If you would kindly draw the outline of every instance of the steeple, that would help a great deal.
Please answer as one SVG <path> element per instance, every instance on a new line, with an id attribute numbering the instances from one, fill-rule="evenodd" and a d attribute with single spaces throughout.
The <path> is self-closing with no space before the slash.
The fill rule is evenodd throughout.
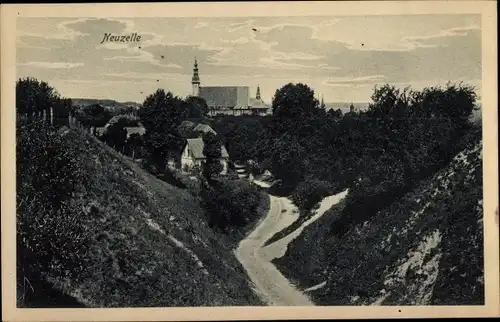
<path id="1" fill-rule="evenodd" d="M 350 108 L 350 112 L 352 113 L 356 111 L 355 110 L 353 103 L 351 102 Z"/>
<path id="2" fill-rule="evenodd" d="M 257 86 L 256 99 L 259 100 L 261 99 L 260 92 L 260 88 L 261 87 Z"/>
<path id="3" fill-rule="evenodd" d="M 320 104 L 321 108 L 325 108 L 325 105 L 323 95 L 321 97 L 321 106 Z"/>
<path id="4" fill-rule="evenodd" d="M 193 73 L 192 80 L 193 92 L 193 96 L 198 96 L 199 94 L 200 80 L 198 72 L 198 65 L 196 57 L 195 58 Z"/>

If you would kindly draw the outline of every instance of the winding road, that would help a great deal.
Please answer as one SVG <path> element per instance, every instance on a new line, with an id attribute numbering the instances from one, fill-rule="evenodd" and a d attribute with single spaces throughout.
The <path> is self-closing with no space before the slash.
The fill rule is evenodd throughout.
<path id="1" fill-rule="evenodd" d="M 295 210 L 287 202 L 287 198 L 281 198 L 270 195 L 270 209 L 268 215 L 264 218 L 253 232 L 240 242 L 239 246 L 235 252 L 238 259 L 242 264 L 246 270 L 251 280 L 255 285 L 255 292 L 270 305 L 277 306 L 313 306 L 314 304 L 305 294 L 297 290 L 281 273 L 271 262 L 273 256 L 263 247 L 266 241 L 277 232 L 292 223 L 294 218 L 293 214 Z"/>
<path id="2" fill-rule="evenodd" d="M 326 211 L 346 197 L 348 190 L 336 194 L 325 198 L 319 203 L 313 215 L 294 231 L 281 239 L 264 247 L 265 243 L 276 233 L 289 226 L 299 218 L 299 210 L 290 199 L 269 195 L 270 201 L 270 208 L 267 215 L 258 225 L 239 245 L 235 252 L 237 258 L 246 270 L 248 275 L 255 286 L 254 291 L 270 306 L 314 306 L 314 304 L 305 293 L 325 286 L 326 281 L 302 291 L 299 290 L 286 279 L 271 261 L 276 258 L 280 258 L 285 255 L 289 243 L 300 235 L 303 229 L 323 215 Z M 259 181 L 253 182 L 265 188 L 270 186 L 266 183 Z"/>

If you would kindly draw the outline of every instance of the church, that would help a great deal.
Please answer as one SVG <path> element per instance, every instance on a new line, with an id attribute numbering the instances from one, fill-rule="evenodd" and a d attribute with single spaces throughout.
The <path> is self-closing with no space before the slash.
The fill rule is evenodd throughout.
<path id="1" fill-rule="evenodd" d="M 209 115 L 213 116 L 222 114 L 225 115 L 258 115 L 262 116 L 272 114 L 272 108 L 261 99 L 260 90 L 259 85 L 257 88 L 255 98 L 251 97 L 250 96 L 249 86 L 200 86 L 200 80 L 197 60 L 195 59 L 192 80 L 193 96 L 203 98 L 207 103 L 209 110 Z"/>

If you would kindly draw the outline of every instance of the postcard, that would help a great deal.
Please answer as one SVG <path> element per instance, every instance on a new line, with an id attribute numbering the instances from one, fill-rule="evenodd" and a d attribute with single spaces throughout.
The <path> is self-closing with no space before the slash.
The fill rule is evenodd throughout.
<path id="1" fill-rule="evenodd" d="M 305 1 L 301 2 L 235 2 L 30 5 L 1 5 L 2 235 L 2 292 L 5 321 L 138 321 L 456 317 L 499 317 L 499 280 L 496 2 L 486 1 Z"/>

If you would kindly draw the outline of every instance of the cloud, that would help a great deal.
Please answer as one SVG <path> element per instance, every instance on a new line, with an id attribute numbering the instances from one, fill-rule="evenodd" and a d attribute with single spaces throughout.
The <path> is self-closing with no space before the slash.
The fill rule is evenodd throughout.
<path id="1" fill-rule="evenodd" d="M 78 19 L 70 20 L 60 22 L 55 25 L 56 29 L 49 32 L 43 33 L 28 31 L 21 29 L 17 30 L 17 38 L 22 39 L 23 37 L 27 37 L 40 38 L 48 40 L 54 39 L 59 40 L 75 40 L 77 37 L 89 35 L 87 33 L 81 32 L 70 27 L 69 26 L 73 24 L 78 24 L 85 23 L 89 20 L 86 18 L 82 18 Z"/>
<path id="2" fill-rule="evenodd" d="M 322 84 L 334 87 L 350 87 L 360 85 L 372 85 L 381 82 L 385 82 L 387 79 L 387 77 L 383 75 L 368 75 L 370 76 L 352 77 L 342 77 L 330 78 L 324 81 Z"/>
<path id="3" fill-rule="evenodd" d="M 183 67 L 177 64 L 173 63 L 167 63 L 165 64 L 160 62 L 158 59 L 154 58 L 152 54 L 148 52 L 140 52 L 140 55 L 126 56 L 122 56 L 104 57 L 103 59 L 107 61 L 112 61 L 114 60 L 122 62 L 141 62 L 148 63 L 166 68 L 183 68 Z"/>
<path id="4" fill-rule="evenodd" d="M 325 95 L 326 100 L 330 97 L 369 96 L 371 91 L 368 85 L 378 82 L 396 83 L 434 79 L 481 79 L 481 44 L 480 15 L 440 15 L 374 16 L 327 17 L 183 18 L 112 18 L 108 19 L 88 18 L 77 19 L 59 18 L 17 18 L 17 58 L 19 75 L 59 81 L 69 91 L 84 90 L 84 85 L 97 79 L 134 82 L 134 78 L 126 78 L 123 73 L 132 73 L 139 84 L 151 86 L 139 89 L 144 92 L 158 85 L 177 91 L 189 93 L 194 57 L 198 59 L 202 84 L 261 84 L 262 92 L 271 93 L 287 81 L 306 82 Z M 106 43 L 100 45 L 104 32 L 123 35 L 136 32 L 142 36 L 140 44 Z M 68 83 L 76 79 L 78 83 Z"/>
<path id="5" fill-rule="evenodd" d="M 450 28 L 451 29 L 442 30 L 436 34 L 429 35 L 425 36 L 416 36 L 404 37 L 402 40 L 408 44 L 412 49 L 419 48 L 425 48 L 446 47 L 448 46 L 446 38 L 461 37 L 467 37 L 471 32 L 480 32 L 480 27 L 476 25 L 471 26 Z"/>
<path id="6" fill-rule="evenodd" d="M 254 21 L 255 20 L 251 19 L 243 22 L 232 23 L 227 26 L 227 31 L 229 32 L 233 32 L 241 29 L 246 27 L 250 27 L 254 22 Z"/>
<path id="7" fill-rule="evenodd" d="M 192 28 L 196 29 L 208 27 L 210 25 L 206 22 L 199 22 Z"/>
<path id="8" fill-rule="evenodd" d="M 58 69 L 63 69 L 79 67 L 84 66 L 83 62 L 76 63 L 62 62 L 51 62 L 31 61 L 33 62 L 21 63 L 16 64 L 19 66 L 28 66 L 37 68 Z"/>
<path id="9" fill-rule="evenodd" d="M 123 50 L 129 48 L 129 44 L 127 43 L 126 43 L 107 42 L 100 44 L 97 46 L 96 45 L 96 49 L 104 48 L 114 50 Z"/>
<path id="10" fill-rule="evenodd" d="M 105 73 L 101 76 L 117 78 L 136 79 L 140 80 L 141 79 L 153 80 L 169 78 L 170 79 L 185 79 L 191 76 L 179 73 L 150 73 L 128 72 L 124 72 L 122 73 Z"/>
<path id="11" fill-rule="evenodd" d="M 315 61 L 324 58 L 324 56 L 320 56 L 309 53 L 295 52 L 290 53 L 278 52 L 273 52 L 273 56 L 269 58 L 273 59 L 286 60 L 286 61 L 293 60 L 298 60 Z"/>

